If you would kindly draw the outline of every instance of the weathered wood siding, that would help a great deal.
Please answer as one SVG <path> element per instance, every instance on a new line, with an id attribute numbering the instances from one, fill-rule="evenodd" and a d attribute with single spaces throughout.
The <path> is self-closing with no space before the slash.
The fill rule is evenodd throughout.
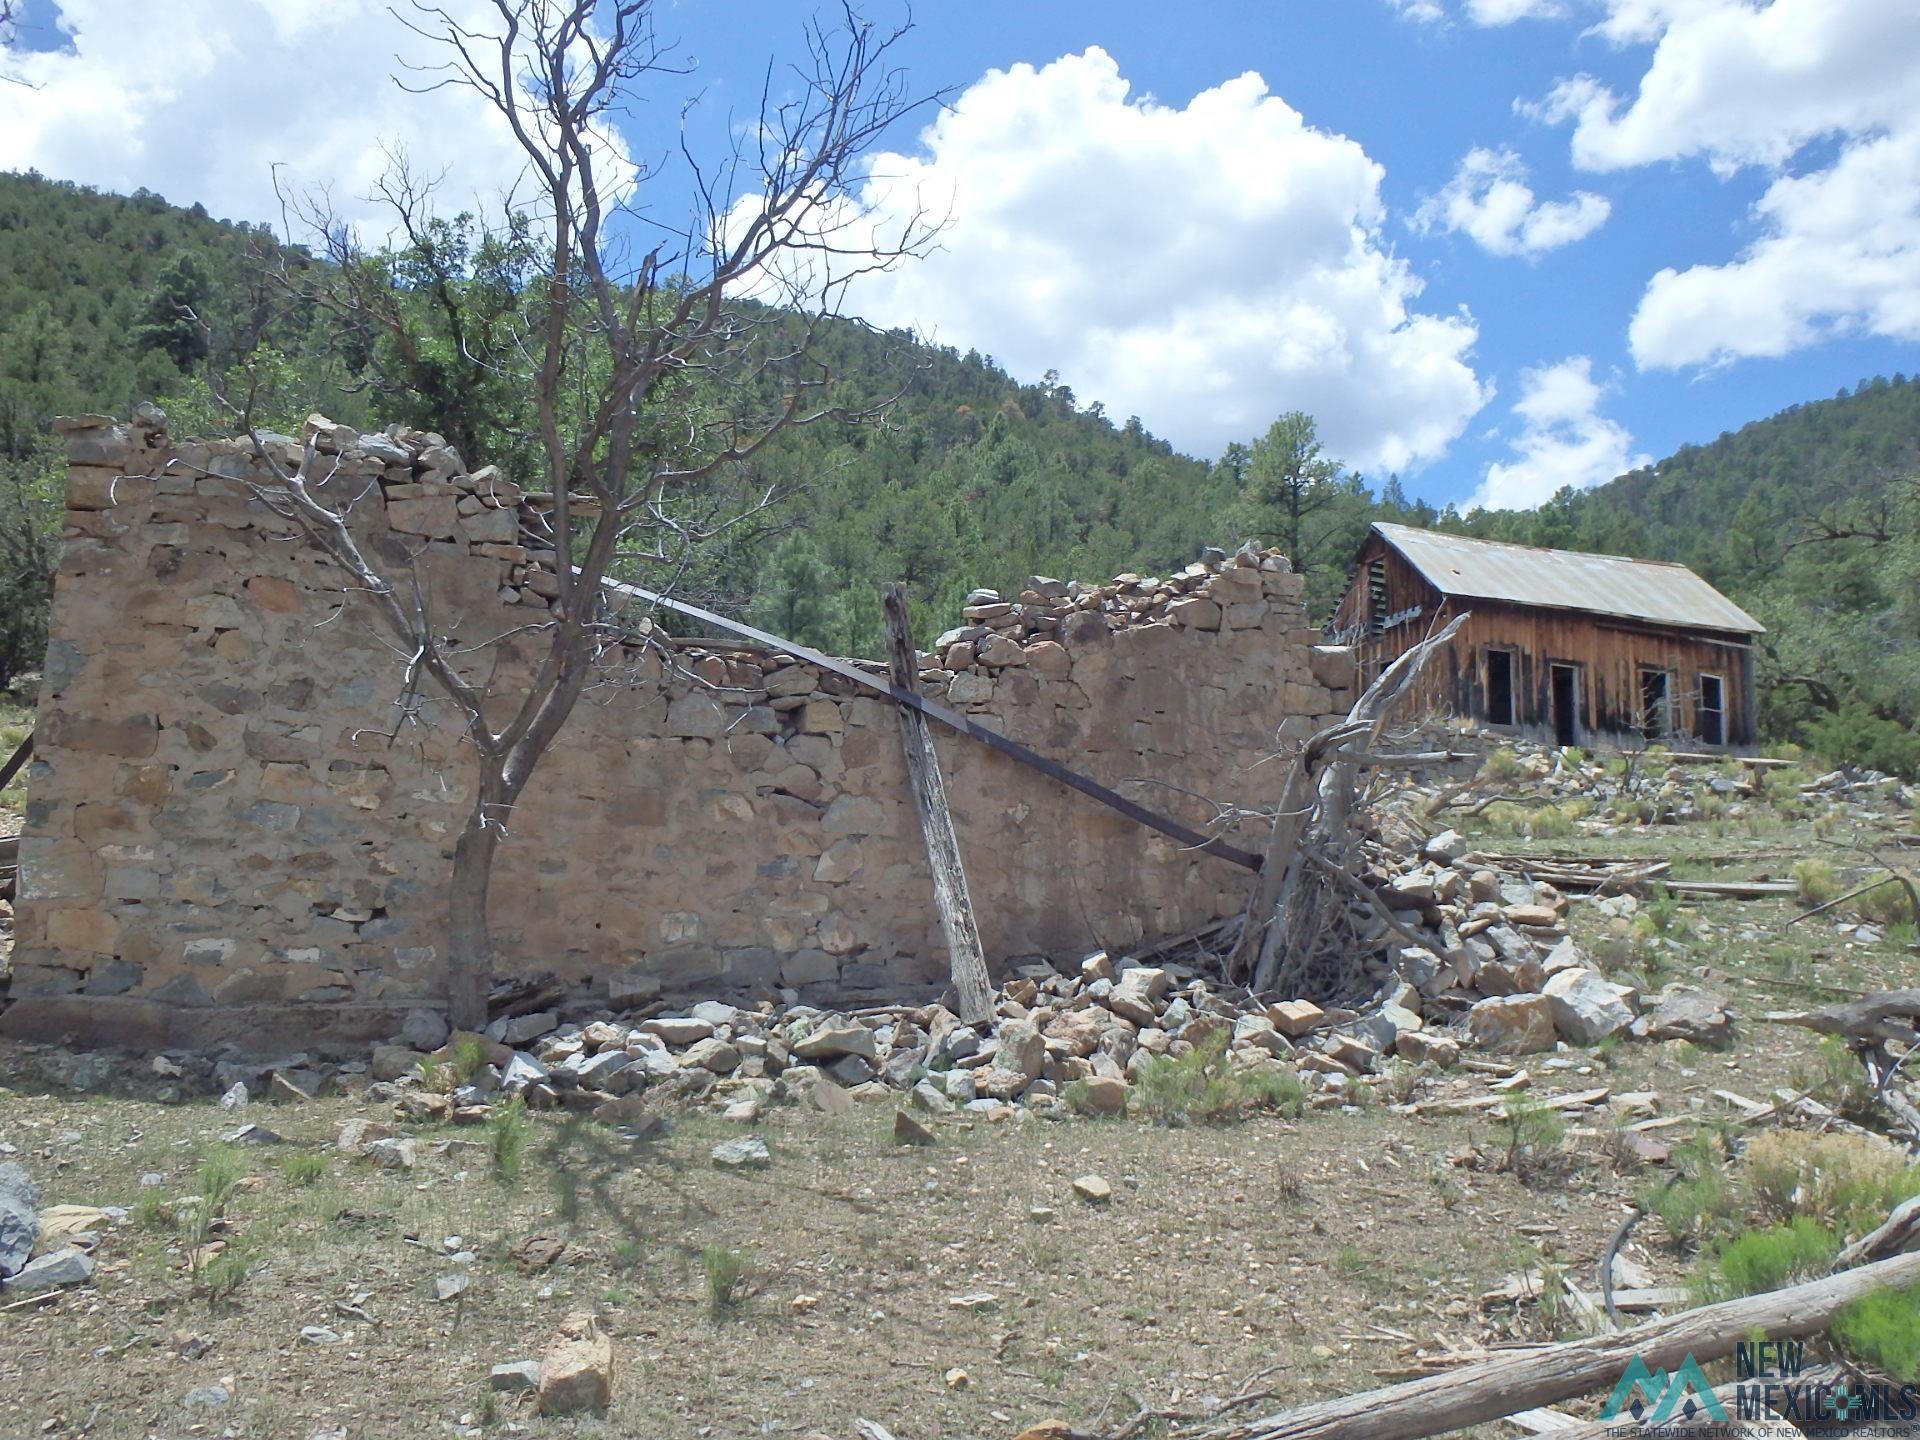
<path id="1" fill-rule="evenodd" d="M 1416 710 L 1451 713 L 1489 724 L 1486 653 L 1495 648 L 1512 653 L 1513 731 L 1553 740 L 1552 665 L 1576 667 L 1579 742 L 1638 738 L 1642 725 L 1641 671 L 1658 670 L 1667 674 L 1669 738 L 1676 743 L 1703 745 L 1702 676 L 1720 677 L 1724 712 L 1723 745 L 1736 748 L 1754 744 L 1753 652 L 1749 637 L 1706 631 L 1688 631 L 1585 613 L 1444 597 L 1385 541 L 1373 535 L 1360 552 L 1353 580 L 1333 622 L 1335 640 L 1355 645 L 1365 684 L 1382 668 L 1464 608 L 1473 617 L 1426 672 L 1412 701 Z M 1385 629 L 1372 633 L 1371 568 L 1377 560 L 1386 566 Z"/>

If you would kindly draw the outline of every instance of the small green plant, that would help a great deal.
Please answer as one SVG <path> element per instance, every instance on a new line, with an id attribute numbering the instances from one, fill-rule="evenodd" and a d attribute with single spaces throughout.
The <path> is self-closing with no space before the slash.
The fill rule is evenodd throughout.
<path id="1" fill-rule="evenodd" d="M 1793 867 L 1792 878 L 1796 886 L 1796 896 L 1802 905 L 1813 906 L 1825 904 L 1838 898 L 1844 890 L 1840 877 L 1831 864 L 1819 858 L 1808 858 L 1797 862 Z"/>
<path id="2" fill-rule="evenodd" d="M 1489 785 L 1501 785 L 1511 783 L 1527 774 L 1527 767 L 1515 750 L 1507 747 L 1502 747 L 1493 751 L 1487 756 L 1480 769 L 1479 778 Z"/>
<path id="3" fill-rule="evenodd" d="M 1505 1169 L 1523 1177 L 1548 1166 L 1559 1154 L 1565 1138 L 1565 1123 L 1558 1111 L 1539 1101 L 1516 1095 L 1506 1101 L 1500 1123 L 1506 1142 Z"/>
<path id="4" fill-rule="evenodd" d="M 507 1183 L 517 1178 L 523 1166 L 529 1124 L 523 1099 L 517 1095 L 494 1102 L 489 1108 L 485 1128 L 491 1171 L 497 1181 Z"/>
<path id="5" fill-rule="evenodd" d="M 229 1246 L 218 1254 L 208 1258 L 198 1266 L 198 1280 L 210 1300 L 217 1300 L 233 1294 L 252 1272 L 256 1258 L 248 1251 L 238 1246 Z"/>
<path id="6" fill-rule="evenodd" d="M 641 1264 L 644 1257 L 644 1247 L 638 1238 L 631 1236 L 622 1236 L 613 1241 L 613 1252 L 616 1265 L 625 1268 L 634 1268 Z"/>
<path id="7" fill-rule="evenodd" d="M 1692 934 L 1692 928 L 1684 914 L 1679 900 L 1669 893 L 1644 905 L 1636 916 L 1635 926 L 1643 935 L 1673 938 L 1684 938 Z"/>
<path id="8" fill-rule="evenodd" d="M 699 1257 L 710 1303 L 716 1313 L 725 1313 L 737 1308 L 745 1298 L 745 1288 L 753 1269 L 752 1257 L 747 1251 L 711 1243 L 701 1251 Z"/>
<path id="9" fill-rule="evenodd" d="M 552 1181 L 555 1193 L 555 1214 L 565 1223 L 572 1224 L 578 1220 L 580 1209 L 578 1177 L 572 1169 L 563 1164 L 552 1170 Z"/>
<path id="10" fill-rule="evenodd" d="M 457 1084 L 467 1084 L 488 1062 L 489 1047 L 480 1037 L 466 1034 L 454 1042 L 449 1060 Z"/>
<path id="11" fill-rule="evenodd" d="M 1827 1036 L 1820 1039 L 1812 1062 L 1794 1067 L 1792 1078 L 1793 1086 L 1846 1118 L 1855 1120 L 1871 1117 L 1875 1108 L 1871 1088 L 1866 1081 L 1863 1067 L 1840 1036 Z"/>
<path id="12" fill-rule="evenodd" d="M 1849 1356 L 1906 1384 L 1920 1380 L 1920 1286 L 1902 1289 L 1882 1288 L 1851 1304 L 1836 1317 L 1831 1329 L 1832 1337 Z"/>
<path id="13" fill-rule="evenodd" d="M 1368 1257 L 1356 1246 L 1344 1243 L 1335 1250 L 1332 1260 L 1333 1268 L 1337 1274 L 1346 1279 L 1359 1278 L 1367 1273 L 1370 1267 Z"/>
<path id="14" fill-rule="evenodd" d="M 158 1189 L 142 1189 L 130 1210 L 130 1218 L 135 1225 L 143 1229 L 163 1229 L 172 1225 L 171 1208 Z"/>
<path id="15" fill-rule="evenodd" d="M 1856 908 L 1863 918 L 1891 929 L 1902 926 L 1912 927 L 1920 915 L 1916 915 L 1914 903 L 1906 887 L 1892 876 L 1882 883 L 1858 897 Z"/>
<path id="16" fill-rule="evenodd" d="M 1640 1206 L 1660 1219 L 1670 1235 L 1680 1242 L 1700 1242 L 1736 1211 L 1736 1199 L 1726 1173 L 1725 1157 L 1718 1136 L 1705 1132 L 1671 1152 L 1670 1162 L 1675 1173 L 1670 1179 L 1644 1193 Z"/>
<path id="17" fill-rule="evenodd" d="M 1769 1291 L 1826 1273 L 1840 1249 L 1840 1241 L 1831 1230 L 1810 1217 L 1800 1216 L 1785 1224 L 1752 1231 L 1725 1242 L 1697 1268 L 1690 1287 L 1699 1304 Z"/>
<path id="18" fill-rule="evenodd" d="M 1182 1056 L 1151 1056 L 1142 1066 L 1133 1087 L 1132 1102 L 1135 1113 L 1161 1123 L 1221 1122 L 1244 1118 L 1250 1111 L 1265 1108 L 1292 1115 L 1303 1113 L 1306 1091 L 1297 1075 L 1277 1067 L 1242 1067 L 1228 1057 L 1228 1036 L 1223 1030 L 1207 1037 Z"/>
<path id="19" fill-rule="evenodd" d="M 307 1187 L 316 1183 L 326 1174 L 328 1166 L 326 1157 L 320 1153 L 302 1152 L 287 1156 L 282 1162 L 282 1171 L 289 1183 L 297 1187 Z"/>

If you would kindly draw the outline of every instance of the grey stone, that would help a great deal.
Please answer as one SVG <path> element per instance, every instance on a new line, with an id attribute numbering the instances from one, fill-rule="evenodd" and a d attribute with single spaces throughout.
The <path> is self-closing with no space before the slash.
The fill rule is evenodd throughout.
<path id="1" fill-rule="evenodd" d="M 29 1260 L 40 1229 L 35 1208 L 22 1206 L 0 1192 L 0 1277 L 10 1276 L 18 1272 Z"/>
<path id="2" fill-rule="evenodd" d="M 558 1016 L 549 1010 L 510 1018 L 501 1037 L 502 1042 L 516 1048 L 550 1033 L 558 1026 Z"/>
<path id="3" fill-rule="evenodd" d="M 94 1261 L 82 1251 L 68 1247 L 33 1259 L 4 1282 L 7 1292 L 25 1294 L 72 1285 L 85 1283 L 93 1275 Z"/>
<path id="4" fill-rule="evenodd" d="M 494 1391 L 512 1393 L 536 1389 L 539 1381 L 540 1365 L 537 1360 L 524 1360 L 494 1365 L 489 1370 L 489 1387 Z"/>
<path id="5" fill-rule="evenodd" d="M 767 1168 L 771 1163 L 771 1155 L 764 1141 L 756 1136 L 747 1136 L 717 1144 L 711 1152 L 712 1163 L 721 1168 L 730 1169 Z"/>
<path id="6" fill-rule="evenodd" d="M 1652 1010 L 1635 1025 L 1635 1033 L 1654 1040 L 1685 1040 L 1713 1049 L 1723 1048 L 1732 1041 L 1733 1013 L 1725 1000 L 1703 991 L 1686 987 L 1674 987 L 1664 992 Z"/>
<path id="7" fill-rule="evenodd" d="M 438 1010 L 423 1007 L 410 1010 L 404 1019 L 399 1038 L 402 1043 L 417 1051 L 433 1051 L 447 1042 L 450 1032 L 446 1017 Z"/>
<path id="8" fill-rule="evenodd" d="M 221 1097 L 219 1102 L 220 1108 L 230 1111 L 245 1107 L 249 1102 L 249 1092 L 245 1081 L 235 1081 L 232 1085 Z"/>
<path id="9" fill-rule="evenodd" d="M 1591 1045 L 1632 1024 L 1635 1015 L 1618 988 L 1590 969 L 1576 967 L 1560 970 L 1548 980 L 1542 993 L 1551 1005 L 1555 1025 L 1561 1036 L 1575 1044 Z"/>
<path id="10" fill-rule="evenodd" d="M 546 1082 L 551 1078 L 548 1069 L 535 1056 L 523 1051 L 516 1051 L 510 1059 L 502 1077 L 499 1088 L 504 1094 L 511 1095 L 521 1093 L 530 1085 Z"/>
<path id="11" fill-rule="evenodd" d="M 829 1019 L 792 1046 L 793 1054 L 807 1061 L 829 1060 L 842 1056 L 857 1056 L 870 1062 L 878 1059 L 876 1039 L 872 1031 L 854 1021 Z"/>
<path id="12" fill-rule="evenodd" d="M 208 1385 L 190 1389 L 185 1395 L 182 1402 L 185 1407 L 191 1409 L 214 1409 L 230 1403 L 233 1394 L 225 1387 L 220 1385 Z"/>

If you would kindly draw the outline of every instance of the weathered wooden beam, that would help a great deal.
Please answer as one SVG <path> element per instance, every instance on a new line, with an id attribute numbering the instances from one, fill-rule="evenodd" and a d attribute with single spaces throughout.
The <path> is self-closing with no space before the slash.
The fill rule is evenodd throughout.
<path id="1" fill-rule="evenodd" d="M 1506 1353 L 1450 1372 L 1306 1406 L 1210 1434 L 1217 1440 L 1416 1440 L 1612 1387 L 1635 1356 L 1653 1370 L 1668 1369 L 1689 1356 L 1702 1363 L 1726 1356 L 1757 1330 L 1775 1341 L 1824 1332 L 1844 1307 L 1881 1287 L 1904 1287 L 1920 1281 L 1920 1252 L 1898 1256 L 1804 1284 L 1706 1306 L 1620 1332 Z"/>
<path id="2" fill-rule="evenodd" d="M 907 769 L 924 840 L 961 1020 L 970 1025 L 984 1024 L 992 1017 L 993 995 L 956 834 L 933 741 L 924 715 L 909 706 L 897 710 Z M 890 677 L 895 688 L 912 690 L 916 682 L 917 665 L 904 582 L 889 582 L 883 596 L 888 638 Z"/>
<path id="3" fill-rule="evenodd" d="M 0 789 L 4 789 L 32 755 L 34 742 L 34 735 L 31 731 L 0 768 Z"/>
<path id="4" fill-rule="evenodd" d="M 1105 786 L 969 719 L 963 714 L 920 695 L 916 689 L 885 682 L 855 665 L 692 604 L 633 585 L 608 581 L 606 589 L 715 625 L 726 631 L 790 655 L 804 663 L 844 678 L 864 689 L 935 720 L 1103 804 L 1130 819 L 1194 849 L 1255 871 L 1260 868 L 1260 856 L 1156 813 Z"/>

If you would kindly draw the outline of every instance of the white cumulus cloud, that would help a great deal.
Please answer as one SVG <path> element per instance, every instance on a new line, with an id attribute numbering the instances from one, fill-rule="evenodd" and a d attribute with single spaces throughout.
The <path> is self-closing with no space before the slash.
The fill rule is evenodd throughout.
<path id="1" fill-rule="evenodd" d="M 1478 26 L 1503 26 L 1524 19 L 1543 19 L 1560 18 L 1567 14 L 1569 7 L 1565 0 L 1467 0 L 1462 12 L 1469 21 Z M 1402 18 L 1427 23 L 1437 23 L 1450 18 L 1443 0 L 1388 0 Z"/>
<path id="2" fill-rule="evenodd" d="M 1598 194 L 1581 190 L 1565 201 L 1540 201 L 1527 183 L 1528 171 L 1520 156 L 1510 149 L 1475 148 L 1466 154 L 1448 185 L 1421 205 L 1410 222 L 1416 230 L 1463 233 L 1490 253 L 1499 256 L 1534 256 L 1581 239 L 1597 230 L 1610 215 L 1610 202 Z"/>
<path id="3" fill-rule="evenodd" d="M 1577 356 L 1521 373 L 1521 395 L 1511 409 L 1523 427 L 1510 443 L 1515 459 L 1491 464 L 1467 508 L 1529 508 L 1543 503 L 1564 486 L 1586 489 L 1651 462 L 1648 456 L 1633 452 L 1631 436 L 1622 425 L 1599 414 L 1604 388 L 1593 379 L 1590 358 Z"/>
<path id="4" fill-rule="evenodd" d="M 1607 0 L 1595 32 L 1619 45 L 1653 47 L 1634 93 L 1626 96 L 1586 74 L 1561 82 L 1530 114 L 1572 125 L 1572 155 L 1578 166 L 1599 172 L 1699 158 L 1722 178 L 1756 166 L 1774 177 L 1750 216 L 1753 239 L 1727 261 L 1660 270 L 1648 283 L 1629 327 L 1634 358 L 1644 368 L 1670 368 L 1786 353 L 1837 335 L 1863 333 L 1905 340 L 1920 339 L 1920 5 L 1902 0 Z"/>
<path id="5" fill-rule="evenodd" d="M 1203 454 L 1260 434 L 1277 414 L 1298 408 L 1315 416 L 1330 451 L 1359 466 L 1404 469 L 1441 454 L 1488 397 L 1468 358 L 1478 330 L 1467 314 L 1424 314 L 1413 308 L 1422 282 L 1384 246 L 1380 168 L 1353 139 L 1316 129 L 1250 72 L 1198 94 L 1183 108 L 1133 96 L 1114 59 L 1097 48 L 1044 65 L 992 71 L 971 86 L 923 133 L 917 153 L 881 155 L 860 198 L 873 222 L 892 231 L 919 205 L 952 217 L 932 256 L 857 283 L 849 307 L 882 325 L 913 327 L 945 343 L 984 350 L 1026 379 L 1056 368 L 1083 402 L 1099 400 L 1113 416 L 1135 414 L 1179 445 Z"/>
<path id="6" fill-rule="evenodd" d="M 404 93 L 394 82 L 398 58 L 431 64 L 445 57 L 397 21 L 385 0 L 166 0 L 58 0 L 58 22 L 69 42 L 63 50 L 14 51 L 5 63 L 21 84 L 0 84 L 0 169 L 36 169 L 55 177 L 126 193 L 142 186 L 180 204 L 199 202 L 222 218 L 277 223 L 281 215 L 272 184 L 276 162 L 295 188 L 326 184 L 344 219 L 387 226 L 387 217 L 367 199 L 388 162 L 387 150 L 408 151 L 425 173 L 445 173 L 438 200 L 445 210 L 495 205 L 522 172 L 522 157 L 506 127 L 476 93 L 451 86 L 426 95 Z M 449 13 L 484 22 L 485 7 L 472 0 L 451 0 Z"/>

